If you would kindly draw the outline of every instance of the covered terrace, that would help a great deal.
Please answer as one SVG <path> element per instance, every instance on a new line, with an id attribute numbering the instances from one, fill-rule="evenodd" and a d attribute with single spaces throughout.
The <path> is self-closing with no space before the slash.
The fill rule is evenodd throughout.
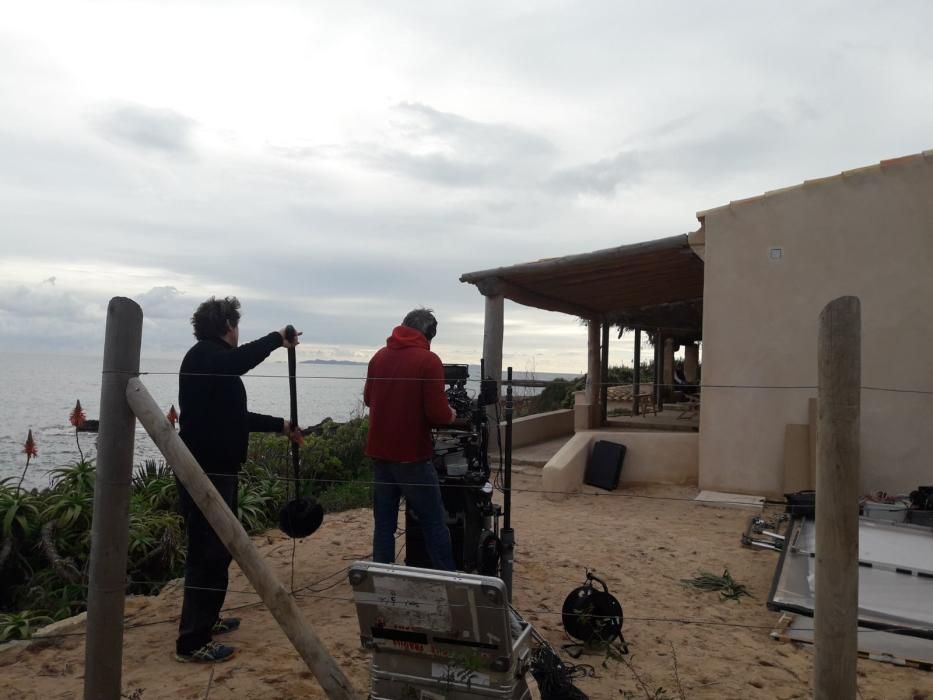
<path id="1" fill-rule="evenodd" d="M 703 231 L 585 253 L 462 274 L 460 281 L 475 285 L 485 299 L 484 354 L 487 377 L 501 380 L 505 298 L 530 307 L 574 315 L 587 321 L 588 368 L 584 396 L 577 395 L 573 412 L 561 411 L 518 419 L 513 434 L 513 445 L 535 455 L 529 463 L 543 467 L 544 486 L 553 494 L 575 492 L 583 485 L 583 473 L 594 443 L 600 439 L 620 440 L 628 447 L 623 482 L 696 483 L 698 471 L 698 433 L 670 431 L 672 426 L 685 425 L 674 412 L 662 413 L 665 391 L 674 384 L 673 371 L 675 346 L 685 346 L 684 374 L 688 384 L 698 381 L 699 342 L 702 338 L 702 301 L 704 284 Z M 634 383 L 631 388 L 633 417 L 612 420 L 608 415 L 608 378 L 610 327 L 635 329 Z M 641 334 L 649 332 L 654 340 L 655 383 L 641 386 Z M 654 418 L 638 417 L 639 407 L 654 409 Z"/>
<path id="2" fill-rule="evenodd" d="M 577 422 L 576 429 L 594 429 L 607 424 L 609 398 L 608 394 L 609 330 L 613 326 L 635 329 L 633 412 L 636 416 L 644 404 L 662 408 L 667 387 L 674 385 L 674 353 L 677 345 L 685 346 L 684 377 L 688 384 L 695 384 L 698 378 L 699 342 L 702 338 L 702 305 L 704 272 L 702 231 L 651 241 L 462 274 L 460 281 L 475 285 L 485 299 L 485 314 L 483 355 L 489 377 L 501 378 L 505 298 L 526 306 L 578 316 L 587 322 L 588 367 L 583 415 Z M 644 387 L 641 382 L 641 336 L 644 331 L 658 340 L 654 344 L 656 372 L 653 385 Z"/>

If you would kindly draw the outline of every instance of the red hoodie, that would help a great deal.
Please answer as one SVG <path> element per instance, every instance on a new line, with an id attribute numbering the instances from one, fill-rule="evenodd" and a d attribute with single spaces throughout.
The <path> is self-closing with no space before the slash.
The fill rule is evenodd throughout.
<path id="1" fill-rule="evenodd" d="M 430 343 L 420 331 L 403 326 L 397 326 L 387 340 L 387 344 L 374 355 L 369 364 L 364 393 L 364 402 L 369 408 L 370 421 L 366 454 L 372 458 L 391 462 L 415 462 L 429 459 L 434 455 L 430 429 L 432 425 L 444 425 L 455 421 L 456 415 L 448 403 L 444 388 L 444 373 L 441 361 L 430 349 Z"/>

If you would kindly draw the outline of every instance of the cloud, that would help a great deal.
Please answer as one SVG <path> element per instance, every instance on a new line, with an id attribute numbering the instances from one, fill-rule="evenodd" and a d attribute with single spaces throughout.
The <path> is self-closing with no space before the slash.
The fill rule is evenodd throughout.
<path id="1" fill-rule="evenodd" d="M 193 155 L 192 137 L 195 125 L 195 121 L 170 109 L 161 109 L 133 104 L 123 104 L 104 108 L 91 120 L 96 132 L 110 142 L 150 152 L 158 152 L 168 155 Z"/>
<path id="2" fill-rule="evenodd" d="M 738 11 L 728 3 L 595 3 L 583 14 L 567 3 L 501 3 L 479 12 L 469 3 L 340 3 L 322 12 L 312 3 L 287 3 L 274 11 L 257 1 L 207 4 L 194 13 L 184 3 L 143 0 L 101 8 L 81 0 L 53 9 L 64 21 L 48 24 L 49 2 L 24 3 L 0 40 L 0 126 L 0 238 L 0 348 L 59 346 L 100 352 L 106 303 L 112 295 L 132 296 L 144 306 L 144 341 L 175 353 L 191 345 L 189 315 L 206 296 L 236 294 L 244 302 L 246 331 L 259 334 L 293 321 L 324 348 L 377 346 L 407 309 L 423 303 L 439 310 L 446 348 L 476 358 L 483 324 L 451 321 L 482 314 L 483 300 L 474 288 L 456 281 L 463 272 L 614 246 L 696 228 L 695 211 L 774 188 L 928 147 L 933 92 L 916 89 L 933 67 L 928 31 L 933 5 L 916 1 L 900 12 L 875 2 L 813 4 L 795 15 L 751 4 Z M 507 353 L 542 353 L 554 364 L 585 365 L 585 334 L 575 327 L 540 339 L 538 330 L 574 320 L 508 305 Z M 212 30 L 216 40 L 205 54 L 203 37 Z M 112 32 L 109 26 L 136 26 L 139 32 Z"/>
<path id="3" fill-rule="evenodd" d="M 105 310 L 99 301 L 79 293 L 42 284 L 30 288 L 22 285 L 0 287 L 0 351 L 30 351 L 57 350 L 65 347 L 82 351 L 89 351 L 102 340 Z"/>
<path id="4" fill-rule="evenodd" d="M 184 318 L 192 312 L 192 300 L 174 286 L 158 286 L 136 296 L 135 300 L 142 307 L 147 318 L 166 319 Z"/>
<path id="5" fill-rule="evenodd" d="M 566 195 L 595 195 L 609 198 L 643 183 L 647 178 L 659 175 L 697 181 L 716 171 L 719 178 L 734 177 L 782 150 L 794 133 L 800 133 L 817 115 L 809 102 L 795 101 L 789 104 L 768 109 L 760 108 L 724 121 L 719 119 L 704 123 L 693 115 L 673 120 L 646 131 L 632 140 L 640 145 L 594 161 L 561 169 L 550 177 L 548 184 L 552 191 Z"/>
<path id="6" fill-rule="evenodd" d="M 527 179 L 537 180 L 536 171 L 547 166 L 556 154 L 556 149 L 550 141 L 530 131 L 506 124 L 480 122 L 454 113 L 444 112 L 424 104 L 407 102 L 397 105 L 388 140 L 396 144 L 390 146 L 371 144 L 353 146 L 347 153 L 366 164 L 418 180 L 454 187 L 485 186 L 506 183 L 518 184 Z"/>
<path id="7" fill-rule="evenodd" d="M 637 184 L 645 169 L 642 156 L 636 152 L 621 152 L 616 155 L 585 164 L 560 170 L 551 177 L 549 184 L 554 191 L 570 194 L 594 194 L 604 196 L 613 196 L 620 187 Z"/>

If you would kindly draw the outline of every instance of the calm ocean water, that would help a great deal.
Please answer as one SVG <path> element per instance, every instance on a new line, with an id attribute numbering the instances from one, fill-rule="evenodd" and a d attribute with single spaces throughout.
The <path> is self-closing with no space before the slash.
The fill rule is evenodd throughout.
<path id="1" fill-rule="evenodd" d="M 88 418 L 98 418 L 100 400 L 101 358 L 83 356 L 0 353 L 0 478 L 21 475 L 25 463 L 22 447 L 30 428 L 38 449 L 38 458 L 31 461 L 25 484 L 42 487 L 48 484 L 48 470 L 69 464 L 78 458 L 74 430 L 67 420 L 76 400 L 80 400 Z M 298 414 L 301 425 L 313 424 L 328 416 L 341 422 L 362 409 L 362 393 L 366 367 L 359 365 L 327 365 L 306 363 L 298 366 Z M 290 413 L 286 363 L 268 360 L 244 377 L 250 410 L 285 417 Z M 177 407 L 179 357 L 175 360 L 143 360 L 140 371 L 152 373 L 141 378 L 156 402 L 167 412 L 172 403 Z M 137 464 L 148 458 L 162 458 L 141 426 L 137 424 L 135 457 Z M 94 433 L 81 433 L 78 438 L 86 456 L 96 454 Z"/>
<path id="2" fill-rule="evenodd" d="M 24 485 L 42 487 L 48 485 L 48 471 L 75 461 L 78 457 L 74 430 L 67 420 L 76 400 L 80 400 L 88 418 L 98 418 L 100 399 L 101 358 L 52 354 L 0 353 L 0 478 L 20 475 L 26 465 L 22 449 L 28 430 L 32 430 L 39 454 L 30 464 Z M 362 365 L 336 365 L 303 363 L 298 366 L 298 412 L 300 425 L 314 424 L 327 417 L 343 421 L 363 411 L 362 396 L 366 367 Z M 286 417 L 289 412 L 289 396 L 285 352 L 281 361 L 268 360 L 244 377 L 250 411 Z M 179 359 L 141 361 L 141 372 L 149 372 L 142 379 L 154 399 L 166 412 L 177 400 Z M 161 459 L 161 455 L 138 423 L 135 445 L 135 462 L 140 463 L 147 458 Z M 95 433 L 80 433 L 78 438 L 86 456 L 95 456 Z M 537 379 L 550 379 L 559 375 L 537 373 Z M 479 368 L 470 368 L 471 377 L 479 377 Z"/>

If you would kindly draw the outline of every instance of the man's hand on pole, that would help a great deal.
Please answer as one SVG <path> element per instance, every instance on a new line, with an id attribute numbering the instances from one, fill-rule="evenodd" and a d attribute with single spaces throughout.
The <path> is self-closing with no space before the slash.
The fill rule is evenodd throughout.
<path id="1" fill-rule="evenodd" d="M 293 427 L 288 419 L 283 419 L 283 427 L 282 434 L 288 436 L 291 442 L 293 442 L 299 445 L 303 445 L 304 441 L 304 436 L 301 428 L 297 425 Z"/>
<path id="2" fill-rule="evenodd" d="M 295 348 L 299 343 L 298 336 L 302 335 L 302 332 L 295 329 L 293 339 L 289 339 L 288 327 L 287 327 L 280 330 L 279 332 L 282 338 L 283 347 L 287 349 Z"/>

